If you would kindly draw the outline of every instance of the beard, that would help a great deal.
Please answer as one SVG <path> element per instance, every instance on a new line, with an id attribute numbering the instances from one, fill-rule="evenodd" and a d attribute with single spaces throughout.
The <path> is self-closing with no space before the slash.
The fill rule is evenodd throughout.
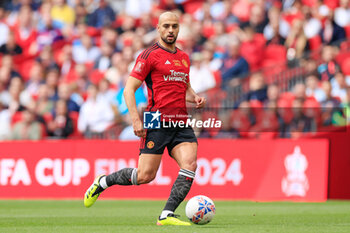
<path id="1" fill-rule="evenodd" d="M 161 37 L 162 41 L 166 43 L 167 44 L 171 45 L 175 43 L 177 39 L 177 36 L 174 35 L 174 37 L 172 41 L 168 40 L 167 37 Z"/>

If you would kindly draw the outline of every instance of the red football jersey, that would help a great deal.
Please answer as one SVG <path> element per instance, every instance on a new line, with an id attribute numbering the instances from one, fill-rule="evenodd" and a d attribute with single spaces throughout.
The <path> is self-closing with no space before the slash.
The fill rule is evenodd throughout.
<path id="1" fill-rule="evenodd" d="M 189 83 L 189 69 L 190 65 L 189 56 L 181 50 L 177 48 L 174 52 L 170 51 L 163 47 L 159 43 L 155 43 L 152 47 L 143 51 L 138 57 L 130 76 L 134 77 L 142 81 L 145 81 L 148 89 L 148 102 L 147 111 L 155 111 L 159 110 L 162 115 L 162 119 L 180 119 L 187 118 L 187 114 L 186 103 L 186 95 L 187 83 Z"/>

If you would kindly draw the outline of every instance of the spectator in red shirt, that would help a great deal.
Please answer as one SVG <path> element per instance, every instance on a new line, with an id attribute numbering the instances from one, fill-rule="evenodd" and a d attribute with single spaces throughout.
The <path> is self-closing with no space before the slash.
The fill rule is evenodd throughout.
<path id="1" fill-rule="evenodd" d="M 25 5 L 21 7 L 21 8 L 18 15 L 18 24 L 14 27 L 14 31 L 15 39 L 18 44 L 23 50 L 23 55 L 27 57 L 31 57 L 35 55 L 38 51 L 38 47 L 36 42 L 37 36 L 38 35 L 33 23 L 33 13 L 30 7 L 26 5 Z"/>
<path id="2" fill-rule="evenodd" d="M 263 34 L 256 33 L 252 27 L 248 26 L 241 30 L 239 29 L 234 31 L 234 34 L 239 38 L 242 43 L 240 48 L 241 54 L 247 61 L 248 62 L 250 71 L 255 71 L 261 67 L 261 63 L 263 59 L 264 54 L 264 50 L 266 43 L 266 41 L 263 35 Z"/>
<path id="3" fill-rule="evenodd" d="M 74 70 L 75 65 L 75 61 L 73 59 L 72 51 L 72 47 L 69 43 L 68 45 L 66 45 L 62 48 L 61 52 L 58 57 L 58 61 L 57 61 L 60 67 L 60 71 L 63 77 L 67 75 Z"/>

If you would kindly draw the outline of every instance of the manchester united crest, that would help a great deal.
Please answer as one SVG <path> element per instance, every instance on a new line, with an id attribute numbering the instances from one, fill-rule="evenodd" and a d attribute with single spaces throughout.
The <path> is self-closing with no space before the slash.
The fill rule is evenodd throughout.
<path id="1" fill-rule="evenodd" d="M 153 141 L 149 141 L 147 144 L 147 148 L 150 149 L 152 149 L 154 146 L 154 142 Z"/>

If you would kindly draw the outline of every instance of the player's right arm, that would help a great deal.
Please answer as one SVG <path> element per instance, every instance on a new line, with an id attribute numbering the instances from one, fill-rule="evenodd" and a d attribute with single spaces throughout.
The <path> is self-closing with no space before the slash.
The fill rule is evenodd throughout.
<path id="1" fill-rule="evenodd" d="M 126 85 L 124 91 L 124 96 L 127 107 L 128 107 L 129 113 L 131 117 L 134 131 L 134 134 L 139 137 L 145 137 L 145 130 L 143 129 L 143 125 L 141 120 L 140 119 L 137 109 L 135 95 L 136 90 L 141 86 L 142 82 L 138 79 L 131 76 L 130 75 L 126 83 Z"/>
<path id="2" fill-rule="evenodd" d="M 145 138 L 147 132 L 143 129 L 143 125 L 138 114 L 136 103 L 135 94 L 136 90 L 140 87 L 142 83 L 150 72 L 151 70 L 151 63 L 149 57 L 149 49 L 143 51 L 137 58 L 133 69 L 127 81 L 126 86 L 124 90 L 124 95 L 126 104 L 128 108 L 132 121 L 134 132 L 136 136 Z"/>

